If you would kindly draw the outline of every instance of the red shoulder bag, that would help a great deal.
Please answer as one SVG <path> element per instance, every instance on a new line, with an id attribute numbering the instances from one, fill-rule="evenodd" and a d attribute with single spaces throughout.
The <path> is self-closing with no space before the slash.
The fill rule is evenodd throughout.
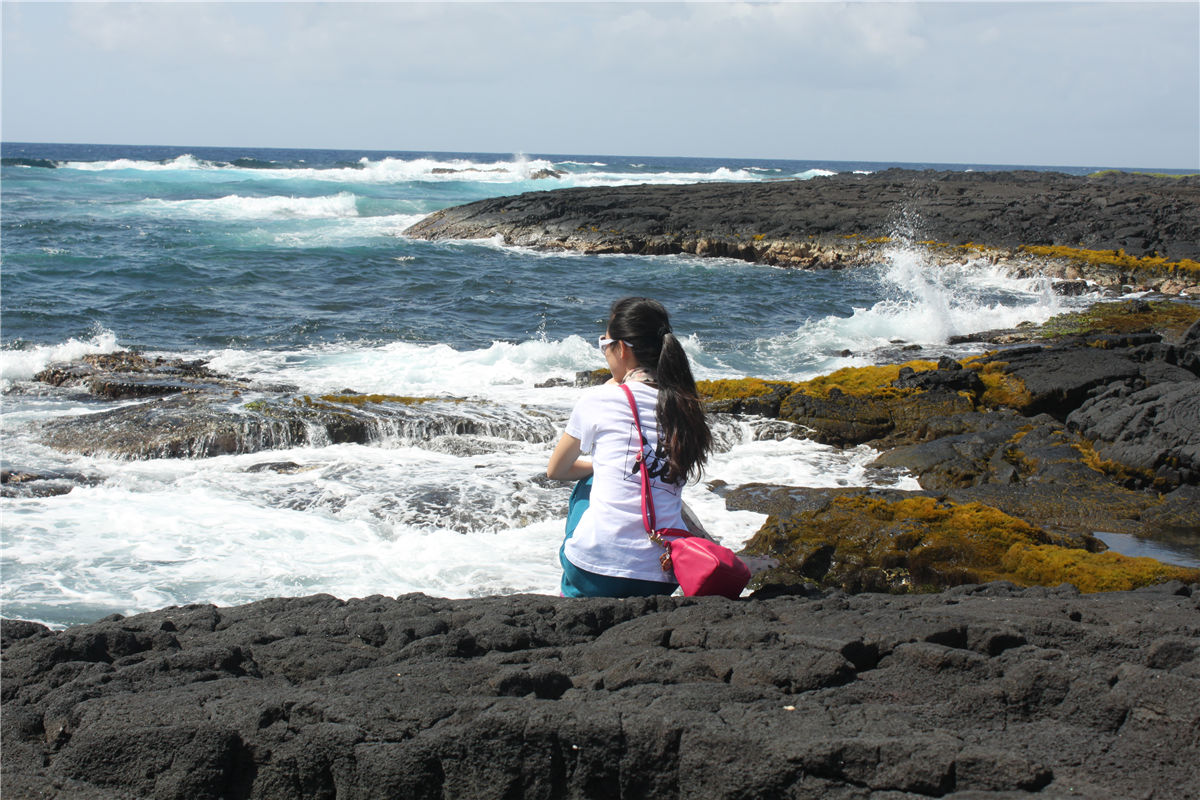
<path id="1" fill-rule="evenodd" d="M 644 456 L 648 443 L 641 428 L 636 402 L 630 388 L 622 383 L 642 445 L 636 459 L 640 469 L 643 520 L 647 534 L 651 540 L 666 549 L 660 560 L 664 572 L 672 573 L 686 596 L 719 595 L 736 600 L 751 578 L 750 569 L 728 548 L 706 538 L 694 535 L 685 529 L 671 528 L 656 528 L 650 480 Z"/>

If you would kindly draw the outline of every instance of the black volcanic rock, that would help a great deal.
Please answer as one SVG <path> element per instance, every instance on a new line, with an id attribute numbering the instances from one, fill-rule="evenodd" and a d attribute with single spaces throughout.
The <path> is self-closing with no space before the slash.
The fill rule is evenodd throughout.
<path id="1" fill-rule="evenodd" d="M 1200 381 L 1157 383 L 1137 392 L 1119 384 L 1088 402 L 1069 416 L 1067 421 L 1071 428 L 1094 441 L 1101 455 L 1137 469 L 1160 473 L 1173 484 L 1200 482 Z"/>
<path id="2" fill-rule="evenodd" d="M 958 245 L 973 243 L 998 248 L 1038 245 L 1128 252 L 1132 256 L 1156 255 L 1171 261 L 1200 259 L 1200 176 L 1170 179 L 1144 175 L 1113 173 L 1081 177 L 1048 172 L 943 172 L 892 169 L 867 175 L 845 173 L 804 181 L 605 187 L 562 189 L 484 200 L 434 213 L 405 231 L 416 238 L 486 238 L 501 234 L 507 243 L 556 249 L 653 254 L 694 253 L 783 265 L 837 267 L 853 260 L 861 245 L 882 237 L 904 237 Z"/>
<path id="3" fill-rule="evenodd" d="M 1142 796 L 1186 797 L 1200 794 L 1195 731 L 1200 722 L 1200 587 L 1174 583 L 1139 592 L 1081 595 L 1067 588 L 1017 590 L 1006 584 L 961 587 L 939 595 L 907 596 L 822 594 L 761 600 L 687 599 L 578 600 L 524 595 L 455 602 L 414 595 L 341 601 L 326 596 L 269 600 L 233 608 L 191 605 L 54 632 L 29 623 L 3 622 L 3 786 L 5 797 L 112 798 L 328 797 L 843 798 Z"/>

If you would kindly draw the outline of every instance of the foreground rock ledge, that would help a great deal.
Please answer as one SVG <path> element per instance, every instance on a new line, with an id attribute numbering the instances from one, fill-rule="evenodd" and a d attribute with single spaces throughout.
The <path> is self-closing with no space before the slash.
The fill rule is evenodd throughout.
<path id="1" fill-rule="evenodd" d="M 232 609 L 190 605 L 54 632 L 32 623 L 3 622 L 3 789 L 5 797 L 120 798 L 644 798 L 1189 797 L 1200 795 L 1200 607 L 1200 585 L 1173 583 L 1135 592 L 1080 595 L 1069 587 L 1019 590 L 1005 583 L 959 587 L 941 594 L 912 596 L 821 594 L 740 600 L 698 599 L 575 600 L 527 595 L 453 602 L 416 595 L 342 601 L 326 596 L 261 601 Z"/>

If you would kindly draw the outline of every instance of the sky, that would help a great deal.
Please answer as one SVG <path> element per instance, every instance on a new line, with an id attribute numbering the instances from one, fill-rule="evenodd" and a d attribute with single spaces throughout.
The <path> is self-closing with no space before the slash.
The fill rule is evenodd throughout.
<path id="1" fill-rule="evenodd" d="M 1200 2 L 1039 2 L 491 3 L 37 3 L 4 1 L 0 139 L 13 141 L 564 154 L 594 154 L 1200 169 Z"/>

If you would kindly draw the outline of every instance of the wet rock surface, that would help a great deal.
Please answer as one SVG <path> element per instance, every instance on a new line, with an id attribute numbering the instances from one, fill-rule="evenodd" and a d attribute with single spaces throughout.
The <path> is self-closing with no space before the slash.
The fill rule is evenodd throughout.
<path id="1" fill-rule="evenodd" d="M 40 437 L 44 443 L 66 452 L 134 459 L 167 458 L 200 458 L 309 445 L 374 442 L 388 437 L 406 439 L 436 448 L 442 435 L 462 437 L 489 436 L 521 441 L 548 441 L 557 434 L 552 421 L 529 409 L 511 410 L 483 402 L 468 402 L 456 398 L 414 397 L 358 394 L 350 391 L 335 395 L 312 396 L 299 393 L 295 386 L 264 386 L 209 370 L 203 363 L 158 359 L 151 361 L 136 353 L 123 352 L 52 365 L 34 379 L 79 394 L 83 400 L 128 402 L 93 413 L 52 419 L 41 426 Z"/>
<path id="2" fill-rule="evenodd" d="M 572 600 L 528 595 L 453 602 L 414 595 L 342 601 L 324 596 L 263 601 L 231 609 L 190 605 L 53 632 L 31 623 L 3 622 L 3 776 L 5 797 L 116 798 L 476 797 L 717 798 L 1117 797 L 1185 797 L 1200 794 L 1195 731 L 1200 722 L 1200 587 L 1175 583 L 1137 592 L 1081 595 L 1069 588 L 1019 590 L 1000 582 L 932 595 L 846 595 L 836 592 L 734 601 L 707 599 Z"/>

